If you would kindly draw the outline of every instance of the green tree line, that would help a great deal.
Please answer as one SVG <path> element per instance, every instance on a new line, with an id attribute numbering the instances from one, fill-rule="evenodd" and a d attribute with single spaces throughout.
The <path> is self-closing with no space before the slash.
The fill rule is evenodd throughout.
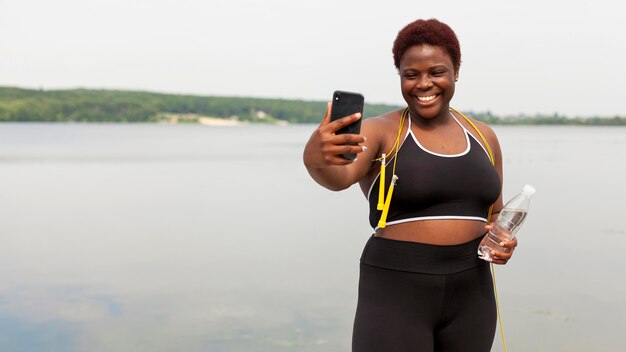
<path id="1" fill-rule="evenodd" d="M 0 87 L 0 121 L 28 121 L 47 122 L 56 121 L 79 122 L 152 122 L 158 120 L 162 113 L 179 114 L 191 114 L 244 121 L 259 120 L 258 116 L 261 111 L 267 122 L 280 120 L 292 123 L 319 123 L 325 112 L 326 102 L 277 99 L 180 95 L 132 91 L 78 89 L 70 90 L 33 90 L 5 87 Z M 386 105 L 366 104 L 364 111 L 365 116 L 375 116 L 397 107 Z"/>
<path id="2" fill-rule="evenodd" d="M 0 121 L 33 122 L 152 122 L 159 121 L 164 114 L 191 114 L 243 121 L 275 122 L 284 121 L 291 123 L 319 123 L 325 112 L 326 103 L 318 101 L 232 97 L 181 95 L 133 91 L 83 89 L 61 90 L 37 90 L 8 87 L 0 87 Z M 492 124 L 611 125 L 626 125 L 626 117 L 620 116 L 609 117 L 571 118 L 559 115 L 518 116 L 514 118 L 500 117 L 487 112 L 483 113 L 467 112 L 470 116 Z M 376 116 L 388 111 L 399 108 L 399 106 L 380 104 L 365 104 L 364 117 Z"/>

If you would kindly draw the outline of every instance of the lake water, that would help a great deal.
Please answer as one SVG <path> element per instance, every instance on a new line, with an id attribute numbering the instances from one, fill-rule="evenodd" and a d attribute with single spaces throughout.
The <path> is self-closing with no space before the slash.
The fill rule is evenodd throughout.
<path id="1" fill-rule="evenodd" d="M 310 179 L 301 161 L 302 148 L 315 125 L 216 127 L 194 125 L 36 124 L 0 124 L 0 351 L 306 351 L 349 351 L 355 305 L 360 253 L 371 232 L 367 219 L 367 202 L 356 186 L 338 193 L 325 190 Z M 626 227 L 624 214 L 626 197 L 626 127 L 511 127 L 495 126 L 504 154 L 505 183 L 503 196 L 508 200 L 528 182 L 538 188 L 529 216 L 519 236 L 520 245 L 509 265 L 495 267 L 506 338 L 511 351 L 623 351 L 626 344 L 626 282 Z M 503 351 L 498 331 L 493 351 Z"/>

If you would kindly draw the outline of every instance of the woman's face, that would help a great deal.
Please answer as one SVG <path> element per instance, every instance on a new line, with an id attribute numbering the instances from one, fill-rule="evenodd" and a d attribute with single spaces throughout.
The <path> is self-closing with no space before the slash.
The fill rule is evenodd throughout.
<path id="1" fill-rule="evenodd" d="M 407 49 L 400 60 L 399 72 L 401 79 L 401 88 L 402 94 L 409 107 L 411 113 L 425 119 L 431 119 L 449 114 L 449 103 L 454 95 L 456 78 L 458 74 L 454 68 L 451 58 L 442 47 L 427 45 L 418 45 Z"/>

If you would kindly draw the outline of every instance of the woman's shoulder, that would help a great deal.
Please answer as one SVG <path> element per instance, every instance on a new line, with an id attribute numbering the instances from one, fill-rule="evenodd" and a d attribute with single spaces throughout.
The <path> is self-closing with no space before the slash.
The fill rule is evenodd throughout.
<path id="1" fill-rule="evenodd" d="M 458 112 L 456 114 L 460 115 L 458 119 L 463 123 L 470 132 L 476 132 L 476 128 L 490 143 L 497 142 L 497 137 L 495 133 L 491 127 L 486 123 L 482 121 L 476 119 L 466 114 L 462 114 Z"/>
<path id="2" fill-rule="evenodd" d="M 492 139 L 497 140 L 497 137 L 495 133 L 491 127 L 486 123 L 482 121 L 474 119 L 472 119 L 472 121 L 483 134 L 487 139 Z"/>
<path id="3" fill-rule="evenodd" d="M 470 133 L 487 149 L 491 149 L 497 161 L 501 156 L 500 144 L 496 135 L 492 128 L 486 123 L 482 121 L 476 119 L 464 114 L 455 111 L 457 115 L 461 115 L 457 119 L 461 122 Z M 484 142 L 480 135 L 482 135 L 487 142 L 486 146 Z"/>
<path id="4" fill-rule="evenodd" d="M 376 130 L 380 131 L 381 127 L 383 129 L 397 126 L 403 110 L 399 109 L 400 110 L 395 110 L 387 112 L 381 115 L 376 116 L 367 118 L 363 121 L 363 124 L 370 128 L 374 128 Z"/>
<path id="5" fill-rule="evenodd" d="M 395 111 L 390 111 L 378 116 L 370 117 L 363 120 L 361 132 L 367 139 L 368 148 L 373 147 L 376 155 L 379 155 L 382 151 L 389 148 L 389 136 L 394 136 L 397 129 L 402 114 L 402 110 L 393 110 Z"/>

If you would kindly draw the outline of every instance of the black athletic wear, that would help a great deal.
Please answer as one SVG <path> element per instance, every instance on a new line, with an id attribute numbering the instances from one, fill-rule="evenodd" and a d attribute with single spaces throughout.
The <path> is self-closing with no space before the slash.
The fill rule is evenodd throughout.
<path id="1" fill-rule="evenodd" d="M 398 160 L 395 173 L 398 178 L 390 205 L 387 220 L 387 226 L 404 222 L 432 219 L 464 219 L 486 221 L 488 209 L 498 198 L 501 188 L 501 182 L 498 174 L 493 166 L 485 149 L 452 115 L 463 130 L 467 143 L 467 149 L 461 153 L 453 155 L 440 154 L 429 151 L 421 145 L 411 130 L 410 116 L 408 130 L 397 155 Z M 378 189 L 380 180 L 378 176 L 371 186 L 368 196 L 370 207 L 369 221 L 371 226 L 376 229 L 381 213 L 377 208 L 379 194 Z M 391 171 L 394 159 L 387 160 L 386 185 L 390 184 L 392 175 Z"/>
<path id="2" fill-rule="evenodd" d="M 353 352 L 490 352 L 495 332 L 496 314 L 493 288 L 488 263 L 478 258 L 476 252 L 480 238 L 465 244 L 449 246 L 442 246 L 411 242 L 391 240 L 372 236 L 365 247 L 360 266 L 359 295 L 353 334 Z"/>
<path id="3" fill-rule="evenodd" d="M 492 346 L 496 324 L 496 308 L 489 263 L 478 258 L 477 249 L 483 236 L 465 244 L 445 246 L 394 240 L 371 236 L 361 257 L 358 301 L 353 334 L 353 352 L 489 352 Z M 457 219 L 487 221 L 488 208 L 499 198 L 501 181 L 484 148 L 452 115 L 463 130 L 468 145 L 463 152 L 453 155 L 445 155 L 432 152 L 422 146 L 411 130 L 410 117 L 408 131 L 396 156 L 398 159 L 395 172 L 398 178 L 389 209 L 386 231 L 393 231 L 393 224 L 431 219 Z M 376 229 L 381 213 L 377 208 L 379 180 L 377 176 L 368 194 L 371 226 Z M 393 161 L 387 160 L 386 185 L 390 184 Z"/>

